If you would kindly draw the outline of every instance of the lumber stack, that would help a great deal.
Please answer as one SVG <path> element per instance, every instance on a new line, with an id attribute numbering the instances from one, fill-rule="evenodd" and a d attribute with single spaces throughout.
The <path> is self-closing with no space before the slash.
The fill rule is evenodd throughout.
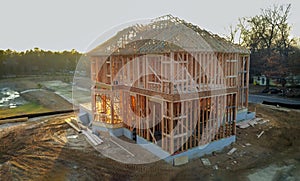
<path id="1" fill-rule="evenodd" d="M 94 134 L 89 130 L 85 131 L 87 130 L 82 130 L 82 132 L 89 140 L 94 146 L 96 146 L 102 143 L 104 141 L 102 140 L 97 136 Z"/>

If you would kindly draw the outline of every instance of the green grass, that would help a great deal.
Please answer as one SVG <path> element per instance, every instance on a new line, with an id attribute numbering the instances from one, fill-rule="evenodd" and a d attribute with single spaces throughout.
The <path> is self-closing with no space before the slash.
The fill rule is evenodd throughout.
<path id="1" fill-rule="evenodd" d="M 51 111 L 51 110 L 44 107 L 35 103 L 30 103 L 11 109 L 0 109 L 0 118 L 3 118 L 13 116 L 26 114 L 37 113 Z"/>

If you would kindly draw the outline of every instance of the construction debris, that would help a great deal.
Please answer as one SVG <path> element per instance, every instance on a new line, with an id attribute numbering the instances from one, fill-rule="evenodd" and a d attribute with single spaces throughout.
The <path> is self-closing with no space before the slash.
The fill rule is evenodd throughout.
<path id="1" fill-rule="evenodd" d="M 251 120 L 251 122 L 250 120 L 248 124 L 253 127 L 257 124 L 256 120 Z"/>
<path id="2" fill-rule="evenodd" d="M 78 126 L 76 126 L 71 122 L 73 121 L 77 121 L 73 118 L 67 118 L 69 119 L 65 119 L 66 124 L 67 123 L 74 129 L 79 133 L 83 133 L 91 143 L 95 146 L 96 146 L 102 143 L 103 141 L 103 140 L 99 138 L 99 137 L 92 133 L 92 131 L 86 127 L 85 126 L 85 130 L 80 130 L 78 127 L 79 127 L 84 126 L 81 124 L 79 124 L 76 122 Z M 67 138 L 77 138 L 79 136 L 77 135 L 73 135 L 73 137 L 72 136 L 70 137 L 70 136 Z"/>
<path id="3" fill-rule="evenodd" d="M 244 129 L 250 126 L 249 125 L 247 122 L 247 124 L 239 125 L 237 125 L 238 127 Z"/>
<path id="4" fill-rule="evenodd" d="M 210 166 L 211 164 L 211 163 L 208 158 L 201 158 L 201 160 L 204 166 Z"/>
<path id="5" fill-rule="evenodd" d="M 64 120 L 66 121 L 65 122 L 70 125 L 73 129 L 79 133 L 81 133 L 81 130 L 77 127 L 71 122 L 73 120 L 69 118 Z"/>
<path id="6" fill-rule="evenodd" d="M 69 139 L 74 139 L 78 138 L 78 135 L 71 135 L 66 137 Z"/>
<path id="7" fill-rule="evenodd" d="M 94 146 L 96 146 L 104 142 L 103 141 L 103 140 L 99 138 L 99 137 L 95 135 L 89 130 L 85 131 L 87 130 L 82 130 L 82 132 L 89 140 Z"/>
<path id="8" fill-rule="evenodd" d="M 214 170 L 218 170 L 218 168 L 219 170 L 218 165 L 214 165 L 213 168 Z"/>
<path id="9" fill-rule="evenodd" d="M 254 118 L 254 119 L 243 121 L 236 124 L 237 127 L 244 129 L 249 127 L 250 126 L 254 127 L 256 124 L 264 124 L 268 122 L 269 122 L 269 120 L 265 120 L 261 118 Z"/>
<path id="10" fill-rule="evenodd" d="M 261 133 L 257 135 L 257 138 L 260 138 L 264 133 L 264 131 L 261 132 Z"/>
<path id="11" fill-rule="evenodd" d="M 268 120 L 263 120 L 257 123 L 262 124 L 264 124 L 270 121 Z"/>
<path id="12" fill-rule="evenodd" d="M 237 149 L 238 148 L 233 148 L 226 154 L 228 155 L 232 155 Z"/>
<path id="13" fill-rule="evenodd" d="M 83 130 L 87 130 L 88 128 L 88 127 L 84 125 L 79 121 L 77 123 L 80 129 Z"/>
<path id="14" fill-rule="evenodd" d="M 177 157 L 173 159 L 173 165 L 176 166 L 182 165 L 188 163 L 188 156 L 180 156 L 182 157 Z"/>
<path id="15" fill-rule="evenodd" d="M 243 129 L 249 127 L 250 126 L 249 123 L 251 120 L 245 120 L 247 121 L 243 121 L 236 124 L 236 126 Z"/>

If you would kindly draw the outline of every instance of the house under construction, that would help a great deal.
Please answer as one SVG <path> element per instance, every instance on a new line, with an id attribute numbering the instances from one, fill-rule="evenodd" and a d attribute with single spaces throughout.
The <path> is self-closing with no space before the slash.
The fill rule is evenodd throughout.
<path id="1" fill-rule="evenodd" d="M 249 51 L 201 28 L 171 15 L 167 15 L 156 19 L 146 24 L 139 24 L 125 28 L 90 52 L 91 62 L 91 78 L 93 82 L 92 93 L 92 116 L 94 128 L 106 127 L 112 131 L 122 129 L 122 134 L 138 142 L 148 142 L 158 146 L 164 151 L 171 155 L 185 152 L 195 147 L 206 145 L 213 142 L 228 138 L 235 138 L 236 130 L 236 121 L 247 118 L 249 66 Z"/>

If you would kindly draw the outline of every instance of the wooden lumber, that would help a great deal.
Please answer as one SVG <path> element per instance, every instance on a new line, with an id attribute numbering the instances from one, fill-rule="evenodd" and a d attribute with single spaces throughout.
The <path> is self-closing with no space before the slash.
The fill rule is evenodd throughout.
<path id="1" fill-rule="evenodd" d="M 93 145 L 96 146 L 102 143 L 103 141 L 97 136 L 87 130 L 86 132 L 86 130 L 82 130 L 82 132 Z"/>
<path id="2" fill-rule="evenodd" d="M 71 127 L 76 131 L 79 133 L 81 133 L 81 130 L 71 122 L 71 119 L 65 119 L 65 121 L 69 126 L 70 124 L 70 128 Z"/>

